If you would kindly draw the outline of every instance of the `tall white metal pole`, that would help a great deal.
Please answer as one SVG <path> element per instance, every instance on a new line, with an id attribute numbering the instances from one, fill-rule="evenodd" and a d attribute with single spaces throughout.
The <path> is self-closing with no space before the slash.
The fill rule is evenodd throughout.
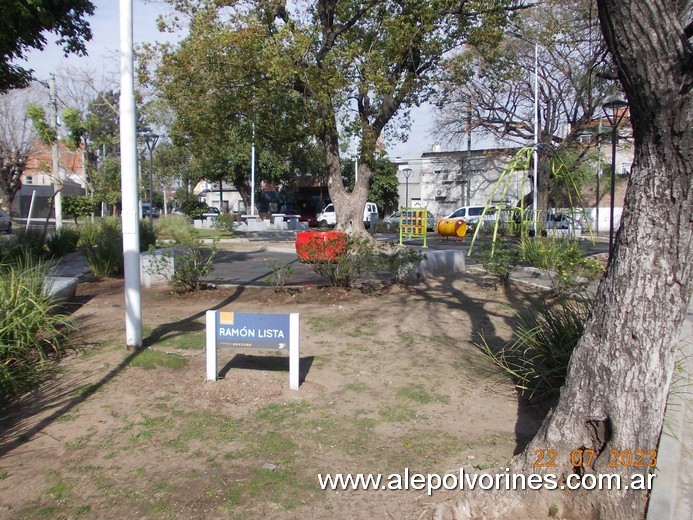
<path id="1" fill-rule="evenodd" d="M 255 215 L 255 159 L 255 124 L 253 121 L 252 128 L 252 136 L 251 159 L 251 215 Z"/>
<path id="2" fill-rule="evenodd" d="M 355 178 L 354 187 L 355 189 L 357 182 L 358 184 L 358 156 L 356 156 L 355 159 Z"/>
<path id="3" fill-rule="evenodd" d="M 52 172 L 55 194 L 54 201 L 55 223 L 56 231 L 62 228 L 62 194 L 63 182 L 60 174 L 59 159 L 58 128 L 57 101 L 57 95 L 55 78 L 55 74 L 50 74 L 49 85 L 49 89 L 51 105 L 51 123 L 55 132 L 55 137 L 52 144 Z"/>
<path id="4" fill-rule="evenodd" d="M 534 78 L 534 139 L 535 143 L 533 155 L 534 170 L 533 181 L 533 201 L 534 219 L 533 226 L 535 237 L 538 229 L 537 222 L 539 217 L 538 213 L 538 161 L 539 131 L 538 86 L 538 42 L 535 41 Z"/>
<path id="5" fill-rule="evenodd" d="M 125 288 L 126 343 L 128 350 L 142 348 L 142 326 L 140 273 L 137 165 L 136 120 L 136 112 L 134 90 L 133 39 L 133 0 L 120 0 L 120 80 L 121 84 L 120 103 L 121 186 L 122 198 L 122 220 Z"/>

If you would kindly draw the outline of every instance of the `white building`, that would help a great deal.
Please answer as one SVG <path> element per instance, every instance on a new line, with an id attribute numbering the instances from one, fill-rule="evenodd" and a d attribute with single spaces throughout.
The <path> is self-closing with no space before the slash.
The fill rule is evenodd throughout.
<path id="1" fill-rule="evenodd" d="M 426 152 L 418 158 L 394 161 L 398 166 L 400 206 L 419 206 L 426 207 L 437 217 L 445 216 L 461 206 L 484 205 L 490 202 L 515 205 L 521 197 L 532 190 L 527 169 L 502 175 L 519 149 L 507 149 L 436 152 Z"/>

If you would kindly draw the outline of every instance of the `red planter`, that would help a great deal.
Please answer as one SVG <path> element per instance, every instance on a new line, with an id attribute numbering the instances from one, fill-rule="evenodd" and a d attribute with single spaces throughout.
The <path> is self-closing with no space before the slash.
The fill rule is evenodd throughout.
<path id="1" fill-rule="evenodd" d="M 297 232 L 295 244 L 297 254 L 300 260 L 304 262 L 317 262 L 332 261 L 336 260 L 345 254 L 347 249 L 347 237 L 346 233 L 338 231 L 330 231 L 324 232 L 310 231 Z"/>

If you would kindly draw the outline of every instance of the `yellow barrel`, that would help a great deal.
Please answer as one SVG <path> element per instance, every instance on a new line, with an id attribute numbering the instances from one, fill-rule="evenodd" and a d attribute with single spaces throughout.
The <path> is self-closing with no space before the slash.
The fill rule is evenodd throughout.
<path id="1" fill-rule="evenodd" d="M 448 237 L 453 236 L 459 238 L 464 238 L 467 230 L 467 225 L 465 219 L 461 219 L 441 218 L 436 225 L 436 229 L 439 237 Z"/>

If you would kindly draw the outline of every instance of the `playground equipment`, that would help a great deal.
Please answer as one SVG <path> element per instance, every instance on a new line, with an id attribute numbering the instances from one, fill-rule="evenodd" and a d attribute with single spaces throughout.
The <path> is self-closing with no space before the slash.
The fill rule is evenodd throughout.
<path id="1" fill-rule="evenodd" d="M 456 240 L 460 239 L 464 239 L 467 231 L 467 224 L 465 220 L 460 218 L 441 218 L 436 225 L 436 229 L 439 239 L 443 237 L 450 237 L 454 236 Z"/>

